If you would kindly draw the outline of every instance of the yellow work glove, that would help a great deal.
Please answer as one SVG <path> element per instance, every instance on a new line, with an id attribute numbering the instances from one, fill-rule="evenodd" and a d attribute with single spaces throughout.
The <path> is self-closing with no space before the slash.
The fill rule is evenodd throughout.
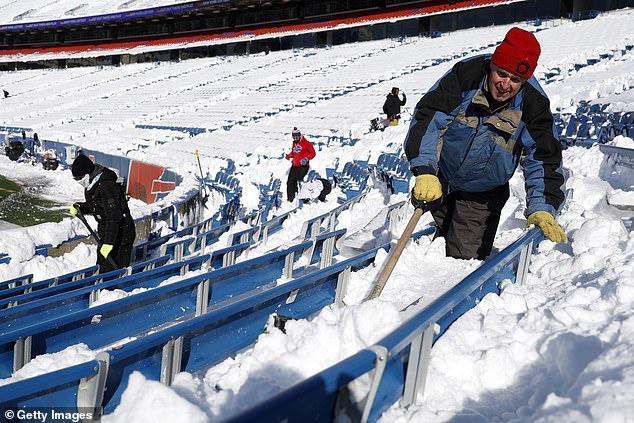
<path id="1" fill-rule="evenodd" d="M 113 249 L 113 245 L 109 244 L 102 244 L 102 245 L 99 252 L 106 259 Z"/>
<path id="2" fill-rule="evenodd" d="M 440 182 L 436 175 L 426 174 L 416 176 L 415 183 L 413 190 L 413 195 L 415 199 L 430 202 L 436 200 L 442 196 L 442 187 Z"/>
<path id="3" fill-rule="evenodd" d="M 553 215 L 545 211 L 537 211 L 528 216 L 527 222 L 527 226 L 531 225 L 535 225 L 540 227 L 544 235 L 550 240 L 554 242 L 567 242 L 567 237 L 561 226 L 556 222 Z"/>
<path id="4" fill-rule="evenodd" d="M 70 213 L 73 215 L 77 215 L 79 211 L 79 205 L 75 203 L 73 204 L 71 204 L 71 206 L 69 208 Z"/>

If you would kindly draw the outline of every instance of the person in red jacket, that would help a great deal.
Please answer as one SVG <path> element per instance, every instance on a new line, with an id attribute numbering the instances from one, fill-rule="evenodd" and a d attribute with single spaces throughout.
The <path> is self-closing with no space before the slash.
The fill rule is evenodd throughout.
<path id="1" fill-rule="evenodd" d="M 295 126 L 292 132 L 293 143 L 292 151 L 285 156 L 287 160 L 291 160 L 291 168 L 288 175 L 287 184 L 287 199 L 290 203 L 294 200 L 298 190 L 298 184 L 307 174 L 309 170 L 309 161 L 314 158 L 316 154 L 313 146 L 306 138 L 302 136 L 301 131 Z"/>

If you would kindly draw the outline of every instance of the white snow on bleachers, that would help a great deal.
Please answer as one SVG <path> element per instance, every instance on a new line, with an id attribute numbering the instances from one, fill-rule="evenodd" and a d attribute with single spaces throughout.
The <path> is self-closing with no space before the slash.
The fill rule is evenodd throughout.
<path id="1" fill-rule="evenodd" d="M 0 24 L 6 24 L 32 22 L 97 15 L 169 5 L 184 2 L 176 0 L 115 0 L 101 1 L 69 0 L 1 0 L 0 5 Z"/>

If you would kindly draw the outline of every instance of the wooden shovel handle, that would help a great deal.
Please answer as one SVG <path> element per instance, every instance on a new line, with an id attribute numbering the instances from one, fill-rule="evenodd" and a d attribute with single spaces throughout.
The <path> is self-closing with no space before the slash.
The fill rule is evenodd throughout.
<path id="1" fill-rule="evenodd" d="M 389 255 L 381 272 L 372 290 L 366 298 L 366 300 L 374 299 L 380 295 L 388 280 L 403 250 L 410 238 L 419 220 L 426 210 L 417 207 L 415 210 L 406 227 L 394 248 L 390 250 Z"/>

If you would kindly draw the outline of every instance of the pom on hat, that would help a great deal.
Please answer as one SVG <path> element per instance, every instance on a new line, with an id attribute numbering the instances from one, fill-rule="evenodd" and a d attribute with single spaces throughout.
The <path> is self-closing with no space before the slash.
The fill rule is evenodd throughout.
<path id="1" fill-rule="evenodd" d="M 539 43 L 532 33 L 516 27 L 512 27 L 507 33 L 501 44 L 497 46 L 490 61 L 497 66 L 520 77 L 527 79 L 531 77 L 537 64 L 541 51 Z"/>
<path id="2" fill-rule="evenodd" d="M 94 163 L 86 156 L 80 153 L 73 162 L 71 169 L 73 177 L 80 177 L 92 173 L 95 167 Z"/>
<path id="3" fill-rule="evenodd" d="M 293 138 L 297 137 L 301 137 L 301 131 L 296 127 L 294 127 L 292 132 L 292 136 Z"/>

